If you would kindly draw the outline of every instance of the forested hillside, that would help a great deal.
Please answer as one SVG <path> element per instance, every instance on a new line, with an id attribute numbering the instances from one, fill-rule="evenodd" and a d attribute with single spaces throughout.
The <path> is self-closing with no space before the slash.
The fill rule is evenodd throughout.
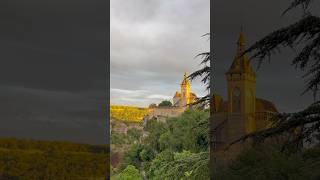
<path id="1" fill-rule="evenodd" d="M 110 108 L 110 118 L 112 119 L 124 121 L 140 122 L 144 120 L 142 119 L 147 115 L 149 111 L 148 108 L 142 108 L 131 106 L 121 106 L 111 105 Z"/>
<path id="2" fill-rule="evenodd" d="M 143 129 L 143 133 L 135 132 L 128 132 L 127 135 L 111 134 L 111 143 L 115 145 L 126 145 L 126 150 L 117 167 L 111 167 L 111 178 L 117 180 L 124 180 L 128 177 L 134 177 L 133 180 L 141 180 L 145 178 L 153 180 L 168 179 L 195 179 L 209 179 L 209 169 L 208 171 L 209 153 L 208 148 L 209 142 L 208 130 L 209 120 L 208 122 L 209 113 L 207 110 L 203 111 L 197 110 L 188 110 L 178 117 L 168 118 L 166 122 L 160 122 L 154 119 L 147 122 Z M 130 141 L 124 141 L 124 139 L 128 139 Z"/>
<path id="3" fill-rule="evenodd" d="M 106 177 L 108 171 L 109 153 L 108 145 L 91 145 L 65 142 L 22 140 L 13 138 L 0 138 L 0 179 L 15 179 L 19 180 L 42 179 L 98 179 Z"/>

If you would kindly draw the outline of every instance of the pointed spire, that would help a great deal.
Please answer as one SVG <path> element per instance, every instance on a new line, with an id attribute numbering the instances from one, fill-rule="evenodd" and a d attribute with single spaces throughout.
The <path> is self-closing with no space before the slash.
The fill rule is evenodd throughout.
<path id="1" fill-rule="evenodd" d="M 243 54 L 243 53 L 245 49 L 245 37 L 243 32 L 243 28 L 241 25 L 241 30 L 239 34 L 239 37 L 237 43 L 237 49 L 235 58 L 232 64 L 227 73 L 242 73 L 247 72 L 254 73 L 248 58 L 246 54 Z"/>
<path id="2" fill-rule="evenodd" d="M 243 31 L 243 25 L 241 25 L 241 27 L 239 37 L 237 42 L 238 48 L 238 52 L 241 53 L 244 51 L 245 47 L 245 39 Z"/>
<path id="3" fill-rule="evenodd" d="M 190 84 L 189 81 L 186 71 L 184 74 L 183 82 L 182 80 L 182 85 Z"/>

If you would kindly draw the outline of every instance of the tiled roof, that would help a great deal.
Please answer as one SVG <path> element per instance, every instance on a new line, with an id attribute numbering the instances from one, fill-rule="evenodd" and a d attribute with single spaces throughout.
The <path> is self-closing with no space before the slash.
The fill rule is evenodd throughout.
<path id="1" fill-rule="evenodd" d="M 259 98 L 256 98 L 256 102 L 255 105 L 256 103 L 255 111 L 258 112 L 274 112 L 278 113 L 278 111 L 273 103 L 269 101 Z M 223 101 L 220 106 L 218 112 L 227 112 L 228 110 L 228 101 Z"/>
<path id="2" fill-rule="evenodd" d="M 256 112 L 263 112 L 267 111 L 274 112 L 278 112 L 275 106 L 272 102 L 262 99 L 258 98 L 256 98 Z"/>

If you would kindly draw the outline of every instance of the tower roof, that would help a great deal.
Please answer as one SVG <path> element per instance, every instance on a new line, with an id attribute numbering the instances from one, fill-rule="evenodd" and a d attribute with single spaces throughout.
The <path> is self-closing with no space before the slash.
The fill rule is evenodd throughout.
<path id="1" fill-rule="evenodd" d="M 244 73 L 250 73 L 255 74 L 255 72 L 253 70 L 248 57 L 247 54 L 243 54 L 243 53 L 245 49 L 245 39 L 244 34 L 241 30 L 237 43 L 237 48 L 236 55 L 232 64 L 227 72 L 227 74 Z"/>
<path id="2" fill-rule="evenodd" d="M 184 77 L 181 85 L 190 85 L 190 84 L 186 71 L 184 74 Z"/>
<path id="3" fill-rule="evenodd" d="M 241 46 L 243 46 L 244 48 L 245 44 L 245 38 L 243 32 L 241 31 L 239 35 L 238 42 L 237 40 L 238 47 Z"/>
<path id="4" fill-rule="evenodd" d="M 174 96 L 175 97 L 181 97 L 181 92 L 180 94 L 177 90 Z"/>

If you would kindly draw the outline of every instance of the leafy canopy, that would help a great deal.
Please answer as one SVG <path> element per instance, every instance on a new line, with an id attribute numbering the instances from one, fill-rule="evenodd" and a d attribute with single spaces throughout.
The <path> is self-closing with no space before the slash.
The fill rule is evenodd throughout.
<path id="1" fill-rule="evenodd" d="M 158 106 L 161 107 L 168 107 L 172 106 L 172 105 L 171 101 L 167 100 L 162 101 L 161 104 L 160 102 Z"/>
<path id="2" fill-rule="evenodd" d="M 130 165 L 128 165 L 119 175 L 117 179 L 118 180 L 142 180 L 142 178 L 140 174 L 138 169 L 135 168 L 137 167 Z"/>

